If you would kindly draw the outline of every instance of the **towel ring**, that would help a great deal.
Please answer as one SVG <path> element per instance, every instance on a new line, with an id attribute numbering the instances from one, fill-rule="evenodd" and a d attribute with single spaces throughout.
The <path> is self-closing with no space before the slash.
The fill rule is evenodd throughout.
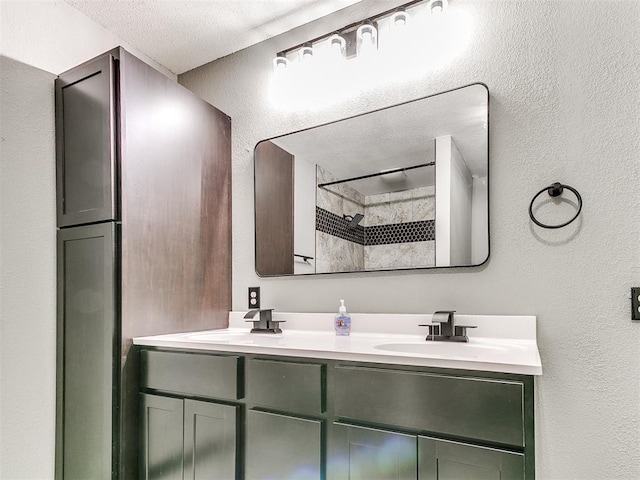
<path id="1" fill-rule="evenodd" d="M 540 190 L 533 198 L 529 206 L 529 216 L 534 223 L 541 227 L 549 229 L 557 229 L 568 225 L 574 221 L 580 214 L 582 207 L 582 200 L 581 196 L 576 189 L 570 186 L 556 182 L 551 185 Z M 555 225 L 549 225 L 542 223 L 536 219 L 533 213 L 533 205 L 535 200 L 545 191 L 552 197 L 556 197 L 561 196 L 565 188 L 571 191 L 577 199 L 578 203 L 578 208 L 576 214 L 568 221 L 564 223 Z"/>

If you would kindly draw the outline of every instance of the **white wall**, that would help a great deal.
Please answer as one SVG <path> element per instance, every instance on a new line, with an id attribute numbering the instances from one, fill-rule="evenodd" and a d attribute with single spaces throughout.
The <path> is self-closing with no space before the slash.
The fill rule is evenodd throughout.
<path id="1" fill-rule="evenodd" d="M 435 138 L 436 178 L 436 215 L 435 222 L 436 240 L 435 244 L 436 254 L 436 266 L 471 265 L 472 243 L 472 189 L 473 183 L 471 174 L 460 152 L 451 136 L 447 135 Z M 484 245 L 486 240 L 481 240 Z"/>
<path id="2" fill-rule="evenodd" d="M 462 156 L 453 139 L 451 139 L 451 185 L 450 190 L 451 208 L 450 212 L 451 222 L 451 265 L 467 265 L 471 264 L 471 225 L 472 203 L 472 178 L 469 170 Z M 436 243 L 436 250 L 439 248 Z"/>
<path id="3" fill-rule="evenodd" d="M 488 211 L 486 207 L 488 204 L 488 186 L 487 177 L 478 177 L 473 179 L 472 196 L 471 239 L 471 264 L 478 265 L 482 263 L 487 259 L 488 253 L 487 234 L 488 236 Z"/>
<path id="4" fill-rule="evenodd" d="M 437 167 L 435 172 L 436 182 L 436 195 L 435 238 L 436 246 L 435 263 L 438 266 L 451 266 L 451 200 L 452 152 L 452 142 L 450 136 L 443 136 L 435 139 L 435 159 Z"/>
<path id="5" fill-rule="evenodd" d="M 19 61 L 53 73 L 59 74 L 115 47 L 121 46 L 170 78 L 177 79 L 175 74 L 149 57 L 62 0 L 1 0 L 0 5 L 0 54 Z"/>
<path id="6" fill-rule="evenodd" d="M 294 257 L 294 274 L 315 273 L 316 215 L 316 165 L 309 162 L 297 155 L 294 160 L 294 253 L 314 258 L 305 262 L 298 257 Z"/>
<path id="7" fill-rule="evenodd" d="M 54 75 L 0 56 L 0 479 L 40 479 L 53 478 L 55 417 L 56 261 L 54 102 L 53 85 Z"/>
<path id="8" fill-rule="evenodd" d="M 640 167 L 640 76 L 640 3 L 634 0 L 609 2 L 566 0 L 528 2 L 457 0 L 450 7 L 468 11 L 472 25 L 471 45 L 448 66 L 405 82 L 399 81 L 365 91 L 329 108 L 286 111 L 270 102 L 271 61 L 275 53 L 358 19 L 360 3 L 322 22 L 303 27 L 180 76 L 182 83 L 233 117 L 233 306 L 243 309 L 248 285 L 261 285 L 263 305 L 285 311 L 332 312 L 338 298 L 345 298 L 352 312 L 431 312 L 446 307 L 463 313 L 536 314 L 544 375 L 536 381 L 537 478 L 569 479 L 640 478 L 640 324 L 630 322 L 629 287 L 640 283 Z M 310 277 L 264 279 L 256 277 L 253 266 L 253 195 L 252 151 L 257 141 L 328 121 L 478 81 L 486 83 L 490 89 L 491 260 L 480 268 L 416 272 L 347 274 Z M 526 212 L 533 193 L 558 179 L 580 190 L 585 204 L 581 218 L 565 229 L 550 231 L 533 228 Z"/>

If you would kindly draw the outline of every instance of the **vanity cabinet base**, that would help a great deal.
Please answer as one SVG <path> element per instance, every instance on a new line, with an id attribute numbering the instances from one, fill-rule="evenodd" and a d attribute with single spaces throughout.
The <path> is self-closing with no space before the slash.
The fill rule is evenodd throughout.
<path id="1" fill-rule="evenodd" d="M 176 392 L 175 382 L 168 378 L 162 385 L 152 381 L 158 358 L 165 364 L 182 361 L 195 352 L 144 347 L 142 353 L 147 363 L 141 370 L 142 435 L 141 442 L 144 478 L 174 478 L 156 473 L 162 468 L 183 472 L 184 479 L 314 480 L 533 480 L 535 476 L 533 424 L 533 380 L 532 376 L 291 357 L 224 352 L 196 355 L 212 358 L 212 365 L 236 365 L 235 370 L 224 374 L 238 379 L 238 398 L 202 397 L 203 387 L 197 387 L 198 393 L 186 391 Z M 181 382 L 201 383 L 195 379 L 213 378 L 208 372 L 189 369 L 179 372 L 174 363 L 171 371 L 182 376 Z M 469 410 L 454 421 L 446 412 L 452 404 L 469 406 Z M 497 412 L 507 412 L 497 425 L 487 425 Z M 496 429 L 509 433 L 501 442 L 495 439 Z M 208 386 L 206 390 L 219 395 L 217 388 Z M 393 413 L 406 407 L 414 410 Z M 154 446 L 156 435 L 162 440 Z"/>

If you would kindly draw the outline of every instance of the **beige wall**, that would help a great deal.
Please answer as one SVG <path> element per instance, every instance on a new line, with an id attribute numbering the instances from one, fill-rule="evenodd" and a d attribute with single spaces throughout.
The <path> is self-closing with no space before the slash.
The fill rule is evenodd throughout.
<path id="1" fill-rule="evenodd" d="M 398 82 L 364 92 L 326 109 L 289 111 L 277 108 L 270 101 L 271 60 L 275 53 L 358 19 L 360 5 L 229 56 L 180 76 L 180 82 L 233 117 L 233 292 L 235 309 L 245 309 L 247 286 L 261 285 L 263 305 L 283 311 L 333 311 L 338 298 L 345 298 L 352 312 L 429 312 L 448 307 L 463 313 L 536 314 L 544 374 L 536 383 L 537 478 L 572 479 L 640 478 L 640 324 L 630 322 L 629 287 L 640 282 L 640 84 L 640 4 L 636 1 L 498 1 L 457 0 L 451 4 L 470 13 L 473 29 L 470 47 L 450 66 L 405 82 Z M 255 275 L 253 263 L 253 178 L 252 151 L 258 141 L 321 123 L 478 81 L 486 83 L 490 91 L 491 260 L 481 268 L 425 272 L 350 274 L 297 278 L 261 279 Z M 538 190 L 558 180 L 578 188 L 586 203 L 580 219 L 567 228 L 548 232 L 532 226 L 527 213 L 529 201 Z M 557 209 L 545 208 L 546 215 L 572 212 L 561 205 Z"/>

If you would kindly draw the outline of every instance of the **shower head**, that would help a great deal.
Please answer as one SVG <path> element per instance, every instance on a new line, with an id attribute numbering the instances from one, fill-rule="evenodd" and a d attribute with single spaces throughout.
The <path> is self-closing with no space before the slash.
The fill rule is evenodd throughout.
<path id="1" fill-rule="evenodd" d="M 350 221 L 349 225 L 348 226 L 349 229 L 355 229 L 364 217 L 364 215 L 357 213 L 353 216 L 349 215 L 343 215 L 343 219 L 344 218 Z"/>

